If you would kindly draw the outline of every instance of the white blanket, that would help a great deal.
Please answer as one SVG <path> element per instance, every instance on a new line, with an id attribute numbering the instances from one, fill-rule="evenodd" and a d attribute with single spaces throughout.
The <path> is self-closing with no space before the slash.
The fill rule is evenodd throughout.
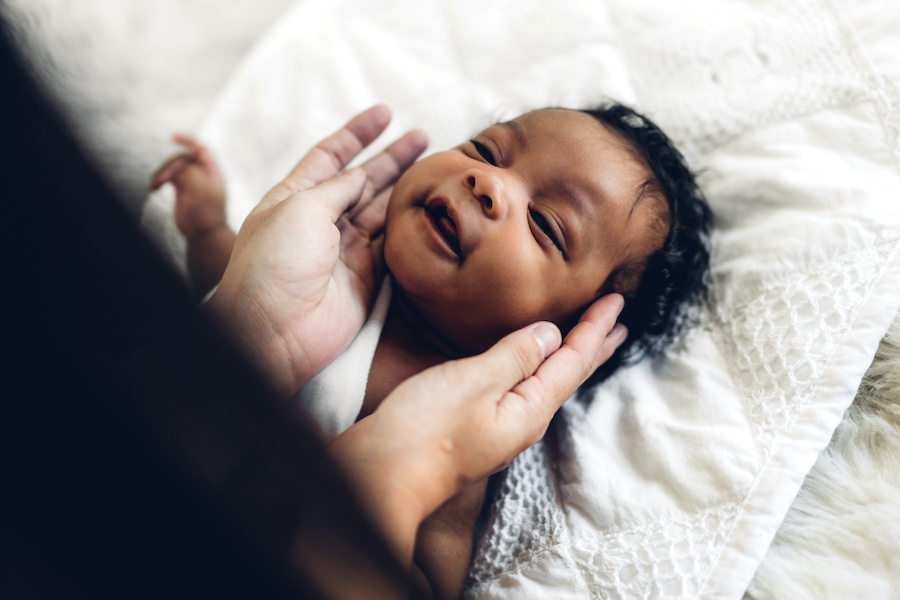
<path id="1" fill-rule="evenodd" d="M 840 5 L 824 0 L 796 0 L 792 3 L 623 1 L 393 2 L 301 2 L 263 39 L 236 75 L 201 134 L 221 159 L 232 198 L 230 221 L 238 226 L 255 201 L 316 141 L 363 107 L 384 100 L 396 110 L 389 136 L 414 125 L 428 130 L 434 149 L 450 147 L 493 120 L 545 105 L 586 106 L 609 96 L 634 105 L 662 124 L 692 160 L 715 212 L 713 308 L 683 346 L 664 359 L 622 371 L 600 389 L 590 404 L 567 403 L 552 439 L 534 446 L 513 463 L 476 553 L 468 593 L 475 598 L 691 597 L 736 599 L 743 594 L 802 481 L 839 422 L 900 303 L 900 188 L 896 84 L 881 58 L 868 53 Z"/>
<path id="2" fill-rule="evenodd" d="M 389 309 L 392 291 L 389 277 L 384 280 L 369 317 L 348 348 L 325 368 L 304 385 L 295 395 L 294 400 L 298 407 L 312 415 L 322 434 L 323 440 L 330 441 L 354 424 L 362 408 L 371 365 Z"/>

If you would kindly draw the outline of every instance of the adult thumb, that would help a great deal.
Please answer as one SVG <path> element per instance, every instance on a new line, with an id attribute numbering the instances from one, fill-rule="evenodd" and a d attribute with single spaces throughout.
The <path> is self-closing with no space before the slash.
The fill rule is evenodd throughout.
<path id="1" fill-rule="evenodd" d="M 459 377 L 458 381 L 468 383 L 467 387 L 479 388 L 483 392 L 490 394 L 504 394 L 535 373 L 545 359 L 560 347 L 562 339 L 559 329 L 551 322 L 538 322 L 511 333 L 503 338 L 482 354 L 455 362 L 460 370 L 455 375 Z"/>
<path id="2" fill-rule="evenodd" d="M 364 192 L 367 180 L 365 172 L 360 168 L 354 168 L 346 171 L 338 176 L 322 182 L 311 188 L 294 194 L 291 198 L 297 198 L 312 205 L 315 212 L 323 212 L 334 224 L 348 210 L 355 206 Z"/>

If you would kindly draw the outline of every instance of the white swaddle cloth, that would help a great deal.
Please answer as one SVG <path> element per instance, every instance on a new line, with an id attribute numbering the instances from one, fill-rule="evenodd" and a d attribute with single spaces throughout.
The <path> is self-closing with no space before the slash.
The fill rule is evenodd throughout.
<path id="1" fill-rule="evenodd" d="M 295 402 L 314 417 L 326 441 L 330 441 L 353 424 L 362 407 L 370 368 L 387 315 L 392 293 L 390 277 L 386 277 L 382 284 L 370 315 L 360 331 L 345 351 L 323 370 L 304 385 L 295 395 Z"/>

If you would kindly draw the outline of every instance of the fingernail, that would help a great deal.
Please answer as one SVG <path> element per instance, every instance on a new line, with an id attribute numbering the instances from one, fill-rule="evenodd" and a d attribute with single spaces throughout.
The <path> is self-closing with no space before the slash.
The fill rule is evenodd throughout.
<path id="1" fill-rule="evenodd" d="M 532 329 L 532 334 L 538 345 L 544 358 L 546 358 L 559 347 L 561 340 L 561 335 L 557 327 L 549 323 L 540 323 Z"/>
<path id="2" fill-rule="evenodd" d="M 625 303 L 624 296 L 617 294 L 619 298 L 618 304 L 617 315 L 621 313 L 624 308 Z"/>
<path id="3" fill-rule="evenodd" d="M 622 345 L 627 338 L 628 333 L 627 329 L 623 324 L 619 323 L 620 324 L 616 324 L 609 334 L 608 338 L 613 340 L 617 348 Z"/>
<path id="4" fill-rule="evenodd" d="M 424 147 L 427 147 L 429 139 L 428 140 L 428 135 L 424 130 L 420 129 L 414 129 L 410 132 L 417 138 L 417 142 Z"/>

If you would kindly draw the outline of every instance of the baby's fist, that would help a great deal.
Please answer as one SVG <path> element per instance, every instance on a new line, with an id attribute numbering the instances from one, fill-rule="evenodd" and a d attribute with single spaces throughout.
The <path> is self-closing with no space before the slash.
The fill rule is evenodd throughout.
<path id="1" fill-rule="evenodd" d="M 183 134 L 174 134 L 173 140 L 185 148 L 186 152 L 169 159 L 157 171 L 151 179 L 149 186 L 152 191 L 167 183 L 172 183 L 176 190 L 175 213 L 175 224 L 188 241 L 223 226 L 226 222 L 224 182 L 215 162 L 207 148 L 191 137 Z"/>

